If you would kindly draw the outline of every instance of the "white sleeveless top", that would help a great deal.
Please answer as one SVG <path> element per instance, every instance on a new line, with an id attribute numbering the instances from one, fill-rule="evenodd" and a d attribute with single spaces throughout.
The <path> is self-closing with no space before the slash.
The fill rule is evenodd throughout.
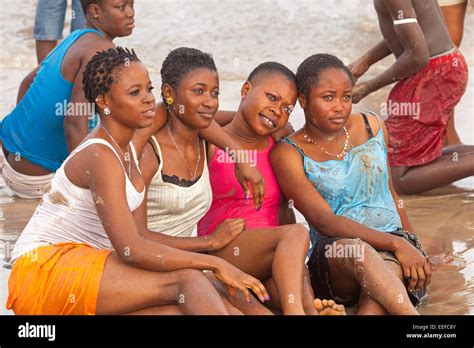
<path id="1" fill-rule="evenodd" d="M 204 167 L 201 177 L 189 187 L 184 187 L 162 181 L 163 156 L 158 142 L 153 135 L 151 138 L 158 153 L 160 163 L 157 171 L 150 182 L 147 195 L 147 213 L 148 229 L 152 231 L 159 232 L 167 235 L 179 237 L 190 237 L 199 220 L 206 214 L 212 203 L 212 192 L 207 164 L 207 155 L 204 149 Z"/>
<path id="2" fill-rule="evenodd" d="M 67 161 L 84 148 L 92 144 L 102 144 L 110 148 L 118 158 L 125 173 L 125 169 L 119 156 L 113 147 L 107 141 L 97 138 L 87 140 L 76 148 L 67 158 L 56 172 L 51 182 L 51 189 L 43 195 L 42 200 L 17 241 L 12 252 L 12 263 L 22 255 L 41 246 L 59 243 L 70 242 L 84 243 L 98 249 L 112 249 L 111 243 L 103 227 L 97 212 L 94 198 L 90 190 L 78 187 L 69 180 L 64 170 Z M 143 201 L 145 193 L 145 189 L 141 192 L 137 191 L 127 175 L 125 174 L 125 188 L 128 205 L 131 211 L 137 209 Z M 132 143 L 130 144 L 133 157 L 138 169 L 138 163 L 136 153 Z"/>

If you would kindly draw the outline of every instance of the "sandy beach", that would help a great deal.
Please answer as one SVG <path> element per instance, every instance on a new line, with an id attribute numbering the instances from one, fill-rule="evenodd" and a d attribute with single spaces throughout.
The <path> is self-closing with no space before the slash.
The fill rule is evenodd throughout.
<path id="1" fill-rule="evenodd" d="M 116 40 L 117 44 L 134 48 L 150 71 L 154 85 L 159 89 L 160 83 L 159 73 L 162 61 L 169 51 L 180 46 L 195 47 L 212 53 L 219 70 L 221 88 L 220 109 L 233 110 L 238 106 L 240 87 L 251 69 L 263 61 L 274 60 L 286 64 L 293 69 L 310 54 L 321 52 L 336 54 L 348 63 L 375 44 L 380 38 L 375 12 L 370 1 L 363 0 L 319 1 L 301 0 L 289 1 L 281 0 L 249 1 L 213 0 L 188 2 L 180 0 L 137 0 L 136 5 L 136 29 L 130 38 Z M 428 291 L 429 295 L 419 308 L 421 314 L 474 314 L 474 176 L 448 186 L 419 195 L 402 197 L 411 222 L 429 255 L 449 254 L 455 258 L 450 268 L 436 270 Z M 14 107 L 18 87 L 22 79 L 36 64 L 34 42 L 32 37 L 36 0 L 15 1 L 3 0 L 0 5 L 0 44 L 3 49 L 0 53 L 0 120 Z M 9 252 L 39 202 L 13 197 L 0 178 L 0 314 L 13 314 L 5 310 L 9 271 L 8 264 Z M 456 128 L 464 144 L 474 144 L 474 7 L 469 5 L 465 23 L 465 31 L 461 48 L 470 68 L 468 89 L 455 111 Z M 373 110 L 379 114 L 390 88 L 386 87 L 354 106 L 354 111 Z M 290 120 L 296 130 L 304 124 L 302 109 L 298 105 Z M 382 71 L 393 62 L 393 57 L 388 57 L 371 69 L 367 78 Z M 298 222 L 305 221 L 299 213 Z"/>

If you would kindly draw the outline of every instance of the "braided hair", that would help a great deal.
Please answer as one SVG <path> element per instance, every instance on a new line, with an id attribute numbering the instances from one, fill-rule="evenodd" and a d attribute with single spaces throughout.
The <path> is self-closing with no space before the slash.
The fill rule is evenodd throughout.
<path id="1" fill-rule="evenodd" d="M 185 47 L 180 47 L 170 52 L 163 62 L 161 70 L 162 88 L 162 97 L 165 102 L 165 98 L 163 94 L 163 86 L 167 84 L 176 90 L 187 75 L 191 72 L 202 68 L 206 68 L 217 73 L 217 69 L 211 54 L 203 52 L 197 49 Z"/>
<path id="2" fill-rule="evenodd" d="M 346 72 L 353 85 L 355 81 L 349 69 L 340 59 L 333 55 L 329 54 L 315 54 L 305 59 L 300 65 L 297 70 L 296 77 L 298 93 L 305 95 L 308 99 L 311 88 L 317 85 L 320 77 L 323 72 L 329 69 L 338 69 Z"/>
<path id="3" fill-rule="evenodd" d="M 83 75 L 83 88 L 86 99 L 91 103 L 95 103 L 97 97 L 105 94 L 110 90 L 110 86 L 116 81 L 115 77 L 116 73 L 132 62 L 141 62 L 133 49 L 129 50 L 128 48 L 116 47 L 104 51 L 98 52 L 91 58 L 87 65 Z"/>

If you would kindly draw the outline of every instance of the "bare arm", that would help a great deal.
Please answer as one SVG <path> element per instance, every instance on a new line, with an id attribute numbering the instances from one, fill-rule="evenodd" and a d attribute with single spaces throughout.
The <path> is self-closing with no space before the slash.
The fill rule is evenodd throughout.
<path id="1" fill-rule="evenodd" d="M 197 252 L 209 251 L 213 251 L 221 249 L 229 244 L 239 234 L 245 229 L 245 221 L 242 219 L 227 219 L 217 226 L 211 235 L 202 237 L 181 237 L 169 236 L 158 231 L 149 231 L 147 224 L 147 193 L 153 177 L 157 171 L 159 163 L 153 149 L 152 145 L 147 142 L 140 157 L 140 169 L 144 178 L 146 191 L 144 202 L 133 214 L 136 220 L 139 232 L 144 237 L 169 246 L 182 250 Z"/>
<path id="2" fill-rule="evenodd" d="M 149 231 L 147 225 L 147 194 L 150 183 L 158 168 L 158 162 L 152 146 L 148 143 L 144 147 L 140 159 L 140 168 L 145 182 L 146 192 L 144 201 L 138 209 L 133 213 L 141 236 L 168 246 L 182 250 L 197 252 L 214 250 L 214 247 L 212 238 L 206 237 L 176 237 L 163 234 L 158 231 Z"/>
<path id="3" fill-rule="evenodd" d="M 215 116 L 214 119 L 221 127 L 223 127 L 228 124 L 232 121 L 236 113 L 235 111 L 218 111 Z"/>
<path id="4" fill-rule="evenodd" d="M 93 145 L 89 148 L 82 151 L 87 154 L 89 160 L 87 164 L 90 175 L 87 178 L 87 184 L 96 202 L 97 213 L 117 255 L 121 261 L 134 267 L 154 271 L 165 272 L 188 268 L 203 270 L 212 270 L 218 279 L 222 281 L 228 286 L 242 290 L 246 295 L 248 300 L 250 296 L 248 289 L 252 289 L 263 302 L 268 295 L 263 285 L 256 279 L 242 272 L 223 260 L 213 256 L 179 250 L 143 237 L 139 232 L 134 217 L 129 209 L 125 194 L 125 175 L 121 166 L 114 154 L 106 147 L 102 145 Z"/>
<path id="5" fill-rule="evenodd" d="M 248 163 L 236 163 L 235 170 L 235 174 L 244 191 L 250 196 L 248 182 L 252 186 L 252 190 L 254 194 L 254 204 L 256 208 L 260 207 L 263 201 L 265 192 L 265 187 L 263 179 L 259 171 Z M 240 146 L 229 136 L 214 119 L 210 126 L 204 129 L 199 132 L 200 136 L 207 141 L 225 151 L 236 151 L 240 150 Z M 133 140 L 136 151 L 140 154 L 149 138 L 157 132 L 162 127 L 166 124 L 167 120 L 166 106 L 162 103 L 158 103 L 156 109 L 156 116 L 153 125 L 150 127 L 136 131 Z M 224 112 L 220 114 L 229 116 L 233 112 Z"/>
<path id="6" fill-rule="evenodd" d="M 114 155 L 105 146 L 94 146 L 98 156 L 90 156 L 89 169 L 90 173 L 89 186 L 97 203 L 96 208 L 105 230 L 119 258 L 124 262 L 138 268 L 156 271 L 169 271 L 188 268 L 215 270 L 217 265 L 214 259 L 205 255 L 196 254 L 183 251 L 146 239 L 139 234 L 138 227 L 126 201 L 125 190 L 116 190 L 125 187 L 125 176 L 122 168 Z"/>
<path id="7" fill-rule="evenodd" d="M 398 39 L 405 51 L 398 58 L 394 64 L 381 74 L 370 80 L 362 83 L 354 87 L 353 96 L 353 101 L 357 102 L 367 95 L 383 87 L 412 75 L 428 64 L 430 55 L 428 46 L 421 28 L 418 23 L 407 23 L 409 24 L 396 25 L 394 29 Z M 412 18 L 416 18 L 416 13 L 410 1 L 406 0 L 384 0 L 385 5 L 390 13 L 392 20 Z M 399 14 L 403 14 L 403 18 L 399 18 Z"/>
<path id="8" fill-rule="evenodd" d="M 256 167 L 252 167 L 249 163 L 244 163 L 240 162 L 235 164 L 235 173 L 236 177 L 246 194 L 250 196 L 250 191 L 248 185 L 249 182 L 252 188 L 254 205 L 257 210 L 262 205 L 265 193 L 265 184 L 262 176 Z M 219 148 L 227 152 L 230 151 L 236 152 L 242 149 L 240 145 L 231 137 L 213 120 L 210 126 L 200 131 L 200 135 L 209 142 Z"/>
<path id="9" fill-rule="evenodd" d="M 20 85 L 19 90 L 17 96 L 17 104 L 21 101 L 29 88 L 33 82 L 34 79 L 40 67 L 39 66 L 36 68 L 27 75 L 22 81 Z"/>
<path id="10" fill-rule="evenodd" d="M 387 46 L 384 39 L 382 40 L 374 46 L 362 56 L 352 63 L 349 66 L 354 78 L 357 79 L 367 72 L 370 67 L 377 62 L 381 60 L 391 54 L 391 52 Z"/>

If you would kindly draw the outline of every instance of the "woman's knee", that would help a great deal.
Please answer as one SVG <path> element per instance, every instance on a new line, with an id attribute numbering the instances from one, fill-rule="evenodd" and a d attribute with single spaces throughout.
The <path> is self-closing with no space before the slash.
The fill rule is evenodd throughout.
<path id="1" fill-rule="evenodd" d="M 365 271 L 369 267 L 375 257 L 380 257 L 376 250 L 369 244 L 357 238 L 346 238 L 338 240 L 334 243 L 332 252 L 338 259 L 342 259 L 345 267 L 349 266 L 356 269 L 358 271 Z M 340 255 L 341 257 L 337 257 Z"/>
<path id="2" fill-rule="evenodd" d="M 195 269 L 183 269 L 177 271 L 171 272 L 176 280 L 176 285 L 186 286 L 202 284 L 203 282 L 211 284 L 210 283 L 203 271 Z"/>
<path id="3" fill-rule="evenodd" d="M 307 229 L 304 225 L 303 225 L 299 223 L 295 224 L 289 225 L 284 226 L 289 229 L 283 232 L 285 233 L 282 233 L 282 239 L 289 240 L 293 241 L 291 242 L 297 241 L 302 244 L 304 244 L 309 250 L 310 241 L 310 237 L 309 233 Z"/>

